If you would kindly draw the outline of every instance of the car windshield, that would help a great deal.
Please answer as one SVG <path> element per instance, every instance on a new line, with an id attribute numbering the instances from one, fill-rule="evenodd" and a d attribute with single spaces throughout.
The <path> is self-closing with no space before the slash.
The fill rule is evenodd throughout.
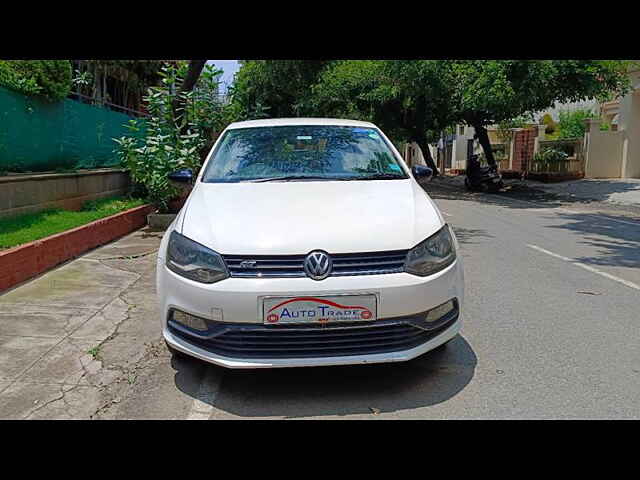
<path id="1" fill-rule="evenodd" d="M 275 181 L 399 179 L 408 178 L 387 143 L 374 128 L 317 125 L 313 126 L 276 126 L 232 129 L 227 131 L 217 147 L 203 174 L 202 181 L 209 182 Z"/>

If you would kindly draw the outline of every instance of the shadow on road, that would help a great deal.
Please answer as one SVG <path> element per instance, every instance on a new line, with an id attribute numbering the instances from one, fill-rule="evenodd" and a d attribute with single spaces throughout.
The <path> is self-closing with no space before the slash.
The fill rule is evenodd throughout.
<path id="1" fill-rule="evenodd" d="M 451 225 L 454 231 L 456 237 L 459 243 L 464 244 L 472 244 L 479 243 L 477 240 L 495 238 L 491 235 L 484 229 L 470 229 Z"/>
<path id="2" fill-rule="evenodd" d="M 462 336 L 458 335 L 443 350 L 430 352 L 409 362 L 400 363 L 354 366 L 245 370 L 224 370 L 220 392 L 213 403 L 214 408 L 242 417 L 275 417 L 296 418 L 303 417 L 385 413 L 430 406 L 446 401 L 462 391 L 474 376 L 477 359 L 473 349 Z M 195 396 L 199 386 L 193 384 L 193 368 L 201 368 L 200 362 L 186 360 L 174 362 L 176 387 L 188 395 Z M 207 365 L 203 368 L 221 368 Z"/>
<path id="3" fill-rule="evenodd" d="M 560 199 L 547 195 L 527 194 L 523 195 L 518 192 L 495 194 L 469 193 L 462 188 L 458 188 L 433 182 L 427 190 L 430 196 L 436 200 L 441 199 L 461 201 L 470 201 L 499 206 L 510 209 L 538 209 L 543 208 L 558 209 L 548 218 L 554 222 L 544 227 L 573 231 L 580 237 L 579 243 L 597 248 L 597 255 L 574 257 L 578 261 L 589 264 L 605 266 L 614 266 L 636 268 L 640 267 L 640 218 L 628 215 L 640 213 L 637 207 L 605 205 L 604 210 L 598 208 L 592 213 L 585 211 L 572 213 L 563 209 L 578 204 L 585 207 L 594 201 Z M 492 236 L 481 230 L 466 230 L 453 226 L 460 243 L 471 243 L 474 238 Z M 629 188 L 639 183 L 627 184 L 612 184 L 620 189 Z"/>
<path id="4" fill-rule="evenodd" d="M 556 193 L 548 191 L 517 181 L 507 182 L 507 190 L 496 194 L 488 194 L 476 192 L 468 192 L 463 186 L 444 179 L 435 179 L 425 185 L 425 191 L 434 199 L 461 200 L 475 201 L 483 203 L 518 209 L 567 207 L 572 205 L 583 206 L 589 206 L 596 205 L 607 200 L 612 193 L 622 193 L 638 189 L 640 184 L 636 183 L 616 182 L 608 182 L 606 187 L 611 189 L 606 192 L 589 194 L 592 198 L 587 198 L 575 196 L 569 196 L 571 189 L 564 193 Z M 606 208 L 615 209 L 622 209 L 636 213 L 640 213 L 640 208 L 633 205 L 626 205 L 608 204 Z M 516 202 L 520 199 L 524 202 Z M 588 182 L 598 182 L 592 180 Z M 604 186 L 599 187 L 604 190 Z"/>
<path id="5" fill-rule="evenodd" d="M 595 215 L 586 213 L 575 214 L 558 212 L 554 220 L 561 219 L 567 222 L 560 225 L 548 225 L 547 228 L 570 230 L 577 233 L 582 237 L 581 244 L 598 248 L 598 256 L 573 257 L 578 261 L 589 264 L 605 266 L 617 266 L 635 268 L 640 267 L 640 222 L 635 226 L 629 217 L 606 214 L 600 214 Z"/>

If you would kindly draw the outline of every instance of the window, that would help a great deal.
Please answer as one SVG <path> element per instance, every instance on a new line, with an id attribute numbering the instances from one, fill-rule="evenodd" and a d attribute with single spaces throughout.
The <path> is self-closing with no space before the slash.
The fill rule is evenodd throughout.
<path id="1" fill-rule="evenodd" d="M 203 182 L 235 182 L 293 176 L 318 180 L 356 180 L 378 175 L 387 178 L 408 178 L 386 141 L 381 137 L 375 128 L 310 125 L 295 126 L 259 127 L 228 130 L 219 144 L 203 174 Z"/>

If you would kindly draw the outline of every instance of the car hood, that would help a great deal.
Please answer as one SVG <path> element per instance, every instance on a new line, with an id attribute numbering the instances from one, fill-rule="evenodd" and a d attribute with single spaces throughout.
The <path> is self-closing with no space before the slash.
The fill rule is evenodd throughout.
<path id="1" fill-rule="evenodd" d="M 222 254 L 305 254 L 317 248 L 332 253 L 348 253 L 408 249 L 436 232 L 444 223 L 440 213 L 430 198 L 413 179 L 401 180 L 273 182 L 263 183 L 198 183 L 191 193 L 182 213 L 181 234 Z"/>

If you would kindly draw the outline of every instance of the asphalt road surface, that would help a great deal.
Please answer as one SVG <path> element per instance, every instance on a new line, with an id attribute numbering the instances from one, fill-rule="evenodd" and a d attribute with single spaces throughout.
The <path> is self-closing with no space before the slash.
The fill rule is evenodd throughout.
<path id="1" fill-rule="evenodd" d="M 300 419 L 575 419 L 640 417 L 640 219 L 637 212 L 595 204 L 525 201 L 498 195 L 467 194 L 433 182 L 428 189 L 457 234 L 465 262 L 466 290 L 463 331 L 442 351 L 432 352 L 407 363 L 342 367 L 244 371 L 227 370 L 188 359 L 169 358 L 160 339 L 153 296 L 153 254 L 132 258 L 113 258 L 113 249 L 93 254 L 93 258 L 70 263 L 60 271 L 84 260 L 138 275 L 121 281 L 109 304 L 64 337 L 81 351 L 99 339 L 100 353 L 91 361 L 84 360 L 78 377 L 64 377 L 56 386 L 38 387 L 37 362 L 25 372 L 0 377 L 0 418 L 41 418 Z M 5 314 L 11 306 L 27 305 L 25 288 L 36 288 L 27 284 L 0 298 Z M 101 314 L 109 325 L 100 335 L 89 327 Z M 50 361 L 49 375 L 55 375 L 74 364 Z M 150 232 L 145 239 L 138 235 L 138 250 L 150 249 L 146 241 L 158 242 Z M 115 323 L 107 312 L 119 309 L 121 318 Z M 0 339 L 0 367 L 4 357 Z"/>

